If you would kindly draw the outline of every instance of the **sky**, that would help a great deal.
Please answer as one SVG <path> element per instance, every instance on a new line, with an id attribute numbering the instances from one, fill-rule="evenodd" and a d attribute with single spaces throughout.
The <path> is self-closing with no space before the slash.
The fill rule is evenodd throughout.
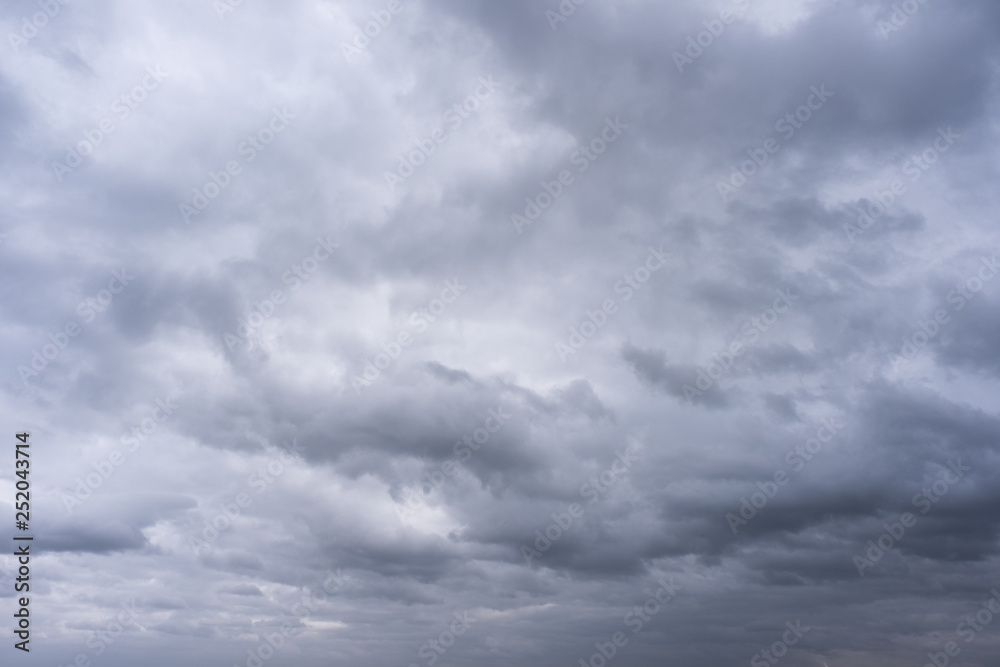
<path id="1" fill-rule="evenodd" d="M 384 0 L 2 1 L 0 9 L 0 418 L 8 444 L 0 461 L 0 511 L 10 522 L 0 563 L 4 664 L 101 666 L 632 667 L 993 665 L 1000 648 L 1000 288 L 1000 194 L 1000 3 L 867 0 Z M 29 653 L 15 647 L 20 599 L 15 536 L 30 536 Z M 15 495 L 25 476 L 30 485 L 30 525 L 15 527 Z M 19 477 L 15 433 L 29 432 L 30 473 Z"/>

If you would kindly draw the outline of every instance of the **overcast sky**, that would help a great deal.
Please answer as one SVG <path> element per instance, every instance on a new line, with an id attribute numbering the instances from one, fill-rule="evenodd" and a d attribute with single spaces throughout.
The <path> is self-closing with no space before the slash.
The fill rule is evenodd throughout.
<path id="1" fill-rule="evenodd" d="M 15 556 L 0 556 L 4 665 L 390 666 L 840 667 L 992 666 L 1000 652 L 1000 392 L 1000 190 L 1000 5 L 996 1 L 786 0 L 448 0 L 199 2 L 2 0 L 0 63 L 0 415 L 9 445 L 0 463 L 0 507 L 14 536 L 14 433 L 31 432 L 31 654 L 13 649 Z"/>

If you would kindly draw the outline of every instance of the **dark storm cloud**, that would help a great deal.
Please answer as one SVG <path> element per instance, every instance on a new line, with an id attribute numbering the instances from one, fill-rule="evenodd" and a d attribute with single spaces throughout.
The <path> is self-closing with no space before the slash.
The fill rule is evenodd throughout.
<path id="1" fill-rule="evenodd" d="M 682 399 L 689 398 L 694 395 L 685 395 L 684 386 L 693 387 L 692 382 L 697 382 L 699 368 L 688 365 L 667 365 L 665 352 L 661 350 L 643 350 L 626 343 L 622 349 L 622 358 L 628 363 L 639 378 L 673 396 Z M 719 408 L 728 406 L 729 403 L 724 393 L 717 389 L 701 397 L 706 405 Z"/>
<path id="2" fill-rule="evenodd" d="M 754 0 L 723 28 L 706 26 L 737 4 L 427 0 L 361 4 L 318 2 L 254 5 L 63 4 L 53 17 L 0 64 L 0 162 L 6 206 L 0 220 L 4 414 L 38 442 L 33 483 L 38 515 L 38 657 L 64 665 L 132 598 L 141 618 L 100 656 L 105 664 L 251 664 L 285 623 L 289 633 L 263 664 L 511 664 L 586 663 L 619 628 L 629 637 L 608 664 L 731 665 L 761 660 L 796 620 L 810 628 L 783 660 L 818 667 L 923 664 L 990 595 L 997 558 L 997 287 L 986 269 L 995 252 L 997 4 L 984 0 L 962 4 Z M 61 181 L 53 168 L 107 117 L 116 127 Z M 110 109 L 152 66 L 167 74 L 124 119 Z M 857 562 L 906 511 L 917 521 L 859 573 Z M 672 255 L 639 289 L 619 289 L 652 248 Z M 635 629 L 635 612 L 670 577 L 679 594 Z M 18 35 L 39 5 L 20 2 L 4 11 L 4 30 Z M 963 647 L 961 659 L 986 665 L 991 647 L 986 634 Z M 556 347 L 589 320 L 596 332 L 565 358 Z M 178 206 L 195 203 L 196 189 L 210 201 L 186 225 Z M 449 623 L 465 612 L 473 622 L 445 648 Z M 276 108 L 291 115 L 286 129 L 262 134 Z M 386 177 L 416 156 L 412 174 L 390 188 Z M 122 269 L 135 276 L 122 291 L 101 295 Z M 71 513 L 65 502 L 88 479 L 91 494 Z M 893 29 L 884 27 L 901 5 L 918 7 Z M 691 38 L 703 51 L 677 71 Z M 609 123 L 622 128 L 615 140 L 595 142 Z M 445 304 L 446 280 L 466 287 Z M 160 421 L 157 400 L 178 405 Z M 82 329 L 61 345 L 68 321 Z M 487 76 L 497 89 L 474 97 Z M 535 218 L 519 231 L 512 214 Z"/>

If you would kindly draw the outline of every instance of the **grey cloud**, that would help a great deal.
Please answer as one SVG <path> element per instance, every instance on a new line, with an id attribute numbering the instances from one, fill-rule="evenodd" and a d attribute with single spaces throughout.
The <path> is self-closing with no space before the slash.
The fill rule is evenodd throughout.
<path id="1" fill-rule="evenodd" d="M 733 665 L 759 657 L 796 618 L 813 627 L 783 660 L 818 667 L 922 664 L 989 595 L 996 563 L 997 284 L 989 280 L 959 309 L 953 293 L 995 249 L 997 4 L 921 4 L 897 29 L 882 35 L 899 1 L 755 2 L 722 29 L 712 22 L 726 4 L 460 0 L 239 4 L 220 16 L 214 3 L 189 7 L 112 1 L 62 7 L 29 41 L 0 60 L 0 276 L 4 423 L 32 433 L 32 527 L 40 550 L 32 570 L 34 660 L 67 664 L 128 600 L 137 600 L 141 618 L 99 657 L 103 664 L 243 664 L 286 624 L 290 636 L 263 664 L 429 664 L 584 664 L 619 629 L 629 638 L 612 659 L 624 664 Z M 853 559 L 906 511 L 918 519 L 861 577 Z M 123 119 L 111 104 L 158 64 L 168 77 Z M 116 451 L 125 458 L 71 515 L 62 499 Z M 78 309 L 124 267 L 137 277 L 89 322 Z M 681 592 L 633 633 L 629 615 L 671 576 Z M 60 182 L 54 167 L 107 117 L 115 126 Z M 614 311 L 564 360 L 555 347 L 611 299 Z M 718 189 L 771 139 L 781 145 L 724 199 Z M 736 341 L 745 348 L 701 395 L 684 395 Z M 627 290 L 650 247 L 670 249 L 670 262 Z M 476 620 L 443 654 L 433 648 L 458 611 Z M 940 308 L 950 317 L 901 364 L 897 358 Z M 834 93 L 797 126 L 787 124 L 819 85 Z M 859 235 L 859 210 L 874 210 L 897 179 L 903 190 Z M 955 659 L 986 665 L 993 656 L 984 633 Z M 5 35 L 40 8 L 30 2 L 4 11 Z M 455 110 L 487 75 L 501 84 L 486 98 Z M 295 115 L 284 131 L 261 134 L 276 106 Z M 178 209 L 197 189 L 207 205 L 186 225 Z M 799 297 L 763 328 L 779 289 Z M 446 280 L 469 286 L 456 301 L 435 303 Z M 674 62 L 691 38 L 703 50 L 681 72 Z M 765 500 L 734 534 L 727 516 Z M 596 138 L 615 117 L 628 126 L 614 142 Z M 554 536 L 538 558 L 524 559 L 538 532 Z M 405 158 L 414 172 L 390 189 L 386 178 Z M 946 152 L 927 153 L 947 127 L 958 137 Z M 625 450 L 638 457 L 624 474 L 607 472 Z M 939 482 L 957 460 L 970 468 L 957 483 Z M 178 406 L 167 419 L 150 421 L 166 396 Z M 925 514 L 913 500 L 946 488 Z M 540 210 L 519 235 L 510 217 Z M 320 240 L 338 245 L 324 261 L 312 254 Z M 568 527 L 558 525 L 574 502 L 583 509 Z M 842 426 L 815 450 L 831 419 Z M 199 549 L 191 537 L 219 533 Z M 239 152 L 252 135 L 263 147 Z M 62 339 L 70 320 L 82 331 Z M 221 176 L 232 159 L 241 173 Z"/>

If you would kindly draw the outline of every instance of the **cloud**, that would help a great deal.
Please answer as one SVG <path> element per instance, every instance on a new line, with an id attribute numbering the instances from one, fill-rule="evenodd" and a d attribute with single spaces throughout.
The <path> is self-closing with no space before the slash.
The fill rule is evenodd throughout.
<path id="1" fill-rule="evenodd" d="M 0 62 L 0 298 L 5 424 L 31 434 L 32 601 L 32 650 L 54 665 L 88 656 L 109 666 L 182 660 L 192 665 L 344 662 L 374 664 L 578 664 L 622 627 L 630 640 L 607 663 L 729 666 L 762 655 L 798 620 L 812 629 L 783 658 L 791 665 L 917 665 L 989 597 L 996 564 L 997 285 L 979 274 L 1000 246 L 994 219 L 999 6 L 983 0 L 951 5 L 894 3 L 884 0 L 700 3 L 389 0 L 379 3 L 338 2 L 180 6 L 147 2 L 67 3 L 34 26 L 41 5 L 12 6 L 0 16 L 8 52 Z M 908 511 L 918 520 L 861 577 L 853 560 Z M 634 634 L 626 619 L 672 576 L 680 592 Z M 557 346 L 613 298 L 616 309 L 576 353 L 561 358 Z M 94 638 L 134 599 L 138 620 L 95 657 Z M 433 648 L 457 613 L 475 620 L 444 654 Z M 521 551 L 555 522 L 560 537 L 528 564 Z M 18 468 L 0 465 L 0 495 L 13 515 Z M 640 280 L 650 248 L 670 248 L 670 260 Z M 962 648 L 970 665 L 992 657 L 984 636 Z M 611 484 L 606 471 L 626 449 L 639 459 Z M 18 563 L 0 556 L 5 597 Z M 970 469 L 955 484 L 940 481 L 958 460 Z M 539 212 L 518 234 L 510 216 Z M 827 442 L 818 440 L 830 419 L 843 426 Z M 744 179 L 723 201 L 717 185 Z M 674 56 L 701 49 L 679 72 Z M 819 108 L 808 102 L 818 89 L 832 92 Z M 735 533 L 726 517 L 753 514 Z M 445 304 L 445 284 L 467 286 Z M 69 512 L 64 498 L 91 493 Z M 560 527 L 574 502 L 584 511 Z M 289 631 L 277 649 L 266 638 Z M 162 400 L 178 406 L 162 420 Z"/>

